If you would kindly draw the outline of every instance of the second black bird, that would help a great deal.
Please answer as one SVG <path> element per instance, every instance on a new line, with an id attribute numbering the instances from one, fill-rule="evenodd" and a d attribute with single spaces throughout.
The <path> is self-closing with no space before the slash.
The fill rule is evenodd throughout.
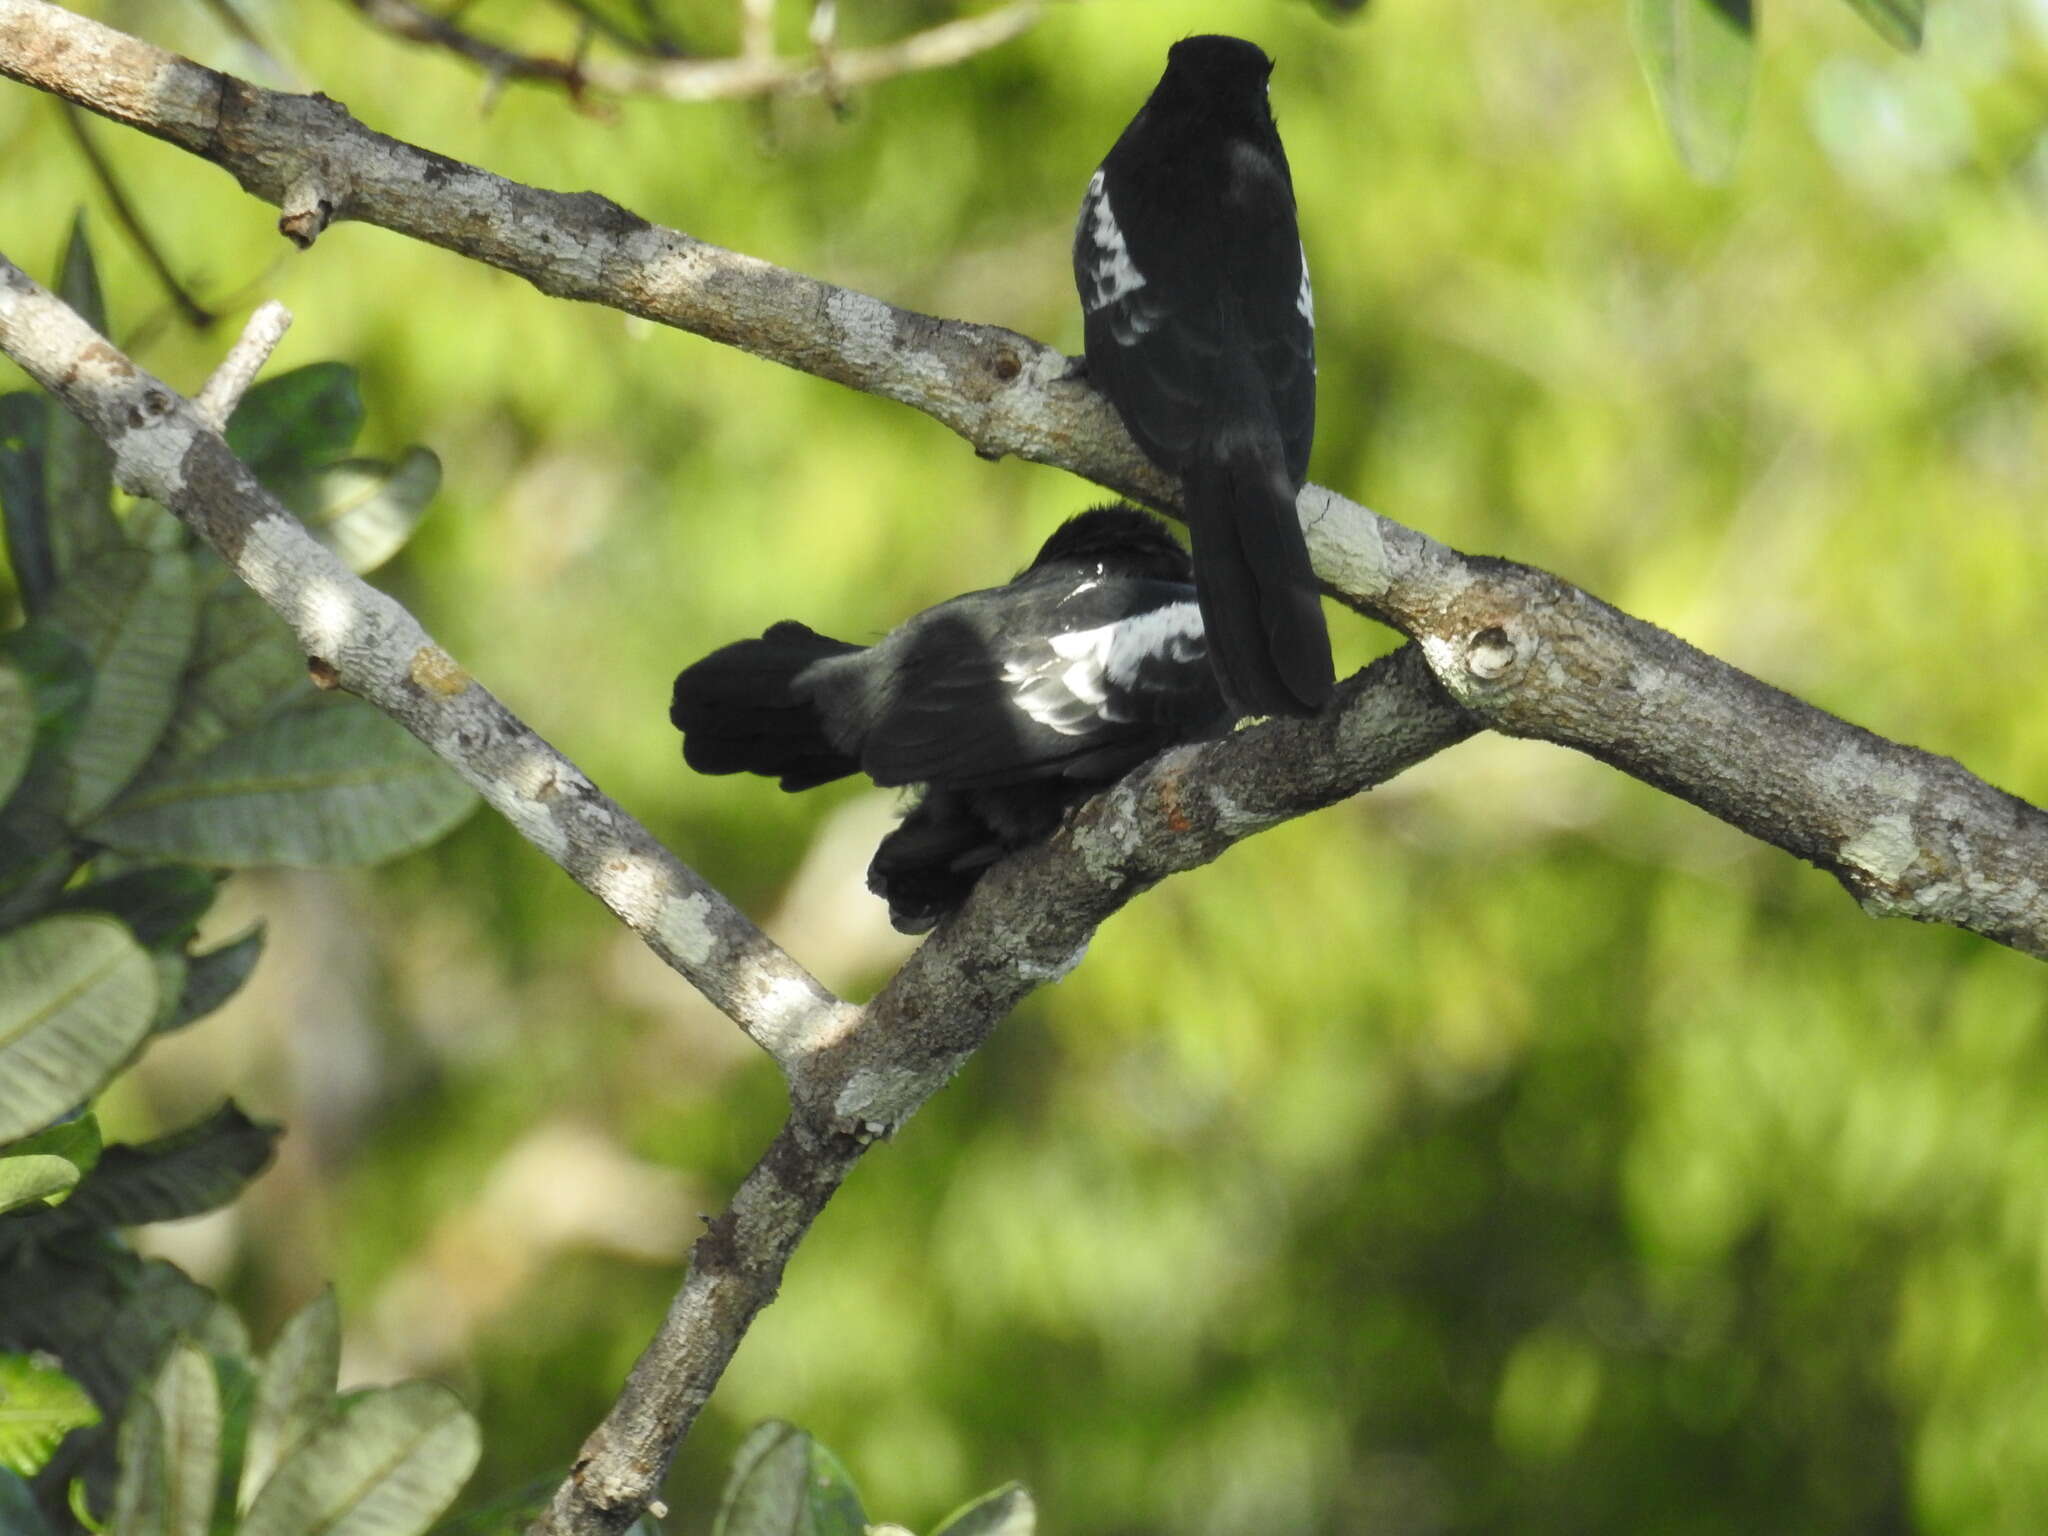
<path id="1" fill-rule="evenodd" d="M 833 640 L 790 620 L 706 656 L 676 678 L 671 709 L 688 765 L 703 773 L 748 772 L 780 779 L 784 790 L 801 790 L 861 771 L 883 786 L 923 785 L 923 798 L 877 849 L 867 881 L 903 932 L 922 932 L 963 901 L 989 864 L 1052 833 L 1067 810 L 1165 747 L 1221 728 L 1229 722 L 1207 656 L 1186 554 L 1157 520 L 1133 508 L 1113 505 L 1076 515 L 1051 536 L 1030 565 L 1006 586 L 965 594 L 919 613 L 869 648 Z"/>
<path id="2" fill-rule="evenodd" d="M 1074 268 L 1084 312 L 1087 371 L 1148 457 L 1181 480 L 1202 616 L 1221 685 L 1233 706 L 1245 713 L 1313 713 L 1329 698 L 1334 678 L 1328 634 L 1295 505 L 1306 471 L 1314 428 L 1315 372 L 1312 296 L 1288 165 L 1266 98 L 1271 62 L 1253 43 L 1226 36 L 1194 36 L 1173 45 L 1163 77 L 1091 179 L 1075 231 Z"/>

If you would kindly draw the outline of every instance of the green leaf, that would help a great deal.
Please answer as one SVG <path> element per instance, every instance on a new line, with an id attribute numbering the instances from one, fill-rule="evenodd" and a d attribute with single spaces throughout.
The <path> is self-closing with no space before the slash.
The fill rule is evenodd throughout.
<path id="1" fill-rule="evenodd" d="M 246 1512 L 269 1478 L 321 1419 L 337 1388 L 340 1335 L 337 1302 L 330 1286 L 285 1325 L 262 1364 L 242 1465 L 237 1507 Z"/>
<path id="2" fill-rule="evenodd" d="M 26 1478 L 40 1472 L 66 1433 L 98 1423 L 102 1415 L 82 1387 L 54 1365 L 25 1354 L 0 1355 L 0 1466 Z"/>
<path id="3" fill-rule="evenodd" d="M 66 410 L 57 408 L 50 414 L 44 448 L 44 499 L 55 577 L 61 583 L 90 560 L 122 545 L 121 527 L 112 510 L 112 453 L 89 426 Z M 103 336 L 107 333 L 107 317 L 81 211 L 72 224 L 57 284 L 57 294 Z"/>
<path id="4" fill-rule="evenodd" d="M 119 850 L 218 865 L 319 867 L 377 862 L 435 841 L 471 812 L 476 797 L 431 752 L 388 718 L 351 698 L 324 696 L 306 707 L 289 710 L 185 763 L 139 781 L 90 829 L 92 837 Z"/>
<path id="5" fill-rule="evenodd" d="M 33 1153 L 60 1157 L 76 1166 L 82 1174 L 90 1172 L 97 1163 L 103 1149 L 101 1133 L 96 1114 L 86 1113 L 54 1125 L 0 1149 L 0 1155 L 15 1156 Z"/>
<path id="6" fill-rule="evenodd" d="M 43 485 L 49 419 L 55 407 L 41 391 L 23 391 L 0 395 L 0 519 L 4 519 L 8 561 L 22 595 L 24 607 L 31 616 L 39 614 L 56 584 L 56 566 L 50 545 Z"/>
<path id="7" fill-rule="evenodd" d="M 239 1536 L 418 1536 L 453 1499 L 474 1468 L 481 1447 L 477 1424 L 453 1393 L 435 1383 L 415 1381 L 367 1392 L 344 1403 L 300 1442 L 257 1494 L 239 1530 Z"/>
<path id="8" fill-rule="evenodd" d="M 295 369 L 257 383 L 244 395 L 225 434 L 229 446 L 267 485 L 272 477 L 311 468 L 347 454 L 363 424 L 364 410 L 354 369 L 339 362 L 321 362 Z"/>
<path id="9" fill-rule="evenodd" d="M 428 448 L 413 446 L 396 465 L 373 459 L 350 459 L 290 477 L 275 487 L 280 498 L 317 538 L 359 574 L 371 571 L 395 555 L 410 537 L 439 488 L 442 472 L 439 459 Z"/>
<path id="10" fill-rule="evenodd" d="M 82 717 L 94 684 L 92 663 L 85 650 L 46 620 L 36 620 L 0 636 L 0 651 L 28 683 L 32 697 L 38 749 L 67 742 Z"/>
<path id="11" fill-rule="evenodd" d="M 68 1219 L 83 1224 L 125 1226 L 179 1219 L 213 1210 L 229 1202 L 270 1163 L 281 1127 L 251 1120 L 231 1101 L 204 1120 L 143 1144 L 116 1144 L 106 1147 L 94 1171 L 81 1183 L 63 1209 Z"/>
<path id="12" fill-rule="evenodd" d="M 931 1536 L 1034 1536 L 1036 1525 L 1035 1501 L 1023 1486 L 1013 1482 L 975 1500 L 950 1516 L 933 1532 Z"/>
<path id="13" fill-rule="evenodd" d="M 0 656 L 0 805 L 9 798 L 27 770 L 34 749 L 36 736 L 36 713 L 34 696 L 27 680 L 11 660 Z"/>
<path id="14" fill-rule="evenodd" d="M 156 1010 L 155 983 L 147 955 L 120 924 L 105 917 L 69 914 L 50 917 L 0 936 L 0 1143 L 42 1128 L 93 1094 L 136 1048 Z"/>
<path id="15" fill-rule="evenodd" d="M 152 950 L 182 949 L 215 899 L 220 877 L 188 864 L 169 864 L 128 871 L 107 879 L 94 881 L 65 892 L 57 910 L 101 911 L 124 922 L 139 943 Z"/>
<path id="16" fill-rule="evenodd" d="M 154 1026 L 159 1033 L 178 1029 L 217 1010 L 245 984 L 261 955 L 265 940 L 265 927 L 260 921 L 241 935 L 216 949 L 187 958 L 185 981 L 172 1014 Z"/>
<path id="17" fill-rule="evenodd" d="M 11 1536 L 52 1536 L 27 1482 L 12 1472 L 0 1466 L 0 1530 Z"/>
<path id="18" fill-rule="evenodd" d="M 169 1490 L 166 1475 L 166 1444 L 161 1412 L 150 1394 L 139 1392 L 130 1397 L 119 1434 L 117 1458 L 119 1470 L 110 1529 L 119 1536 L 172 1536 Z"/>
<path id="19" fill-rule="evenodd" d="M 863 1536 L 867 1521 L 850 1476 L 832 1453 L 794 1425 L 769 1420 L 752 1431 L 739 1447 L 713 1528 L 713 1536 Z"/>
<path id="20" fill-rule="evenodd" d="M 64 1157 L 42 1154 L 0 1155 L 0 1215 L 23 1207 L 57 1201 L 79 1183 L 81 1170 Z M 0 1424 L 4 1424 L 4 1408 L 0 1408 Z"/>
<path id="21" fill-rule="evenodd" d="M 74 824 L 87 820 L 115 796 L 146 763 L 172 717 L 199 622 L 199 598 L 190 561 L 179 551 L 147 552 L 123 546 L 99 556 L 61 584 L 50 605 L 49 621 L 85 651 L 95 672 L 92 693 L 68 751 L 74 775 L 68 812 Z"/>
<path id="22" fill-rule="evenodd" d="M 1902 51 L 1913 52 L 1918 50 L 1923 40 L 1925 7 L 1925 0 L 1847 0 L 1879 35 Z"/>
<path id="23" fill-rule="evenodd" d="M 314 695 L 298 642 L 284 622 L 249 590 L 231 578 L 204 599 L 196 640 L 168 730 L 145 776 L 193 759 L 232 735 L 251 728 L 289 703 L 309 701 Z"/>
<path id="24" fill-rule="evenodd" d="M 89 244 L 84 209 L 76 210 L 67 236 L 65 250 L 61 259 L 56 294 L 96 331 L 104 335 L 108 332 L 108 315 L 101 286 Z"/>
<path id="25" fill-rule="evenodd" d="M 41 912 L 82 861 L 65 820 L 74 776 L 64 750 L 83 714 L 92 686 L 91 667 L 82 649 L 42 620 L 36 620 L 0 636 L 0 652 L 28 683 L 35 708 L 35 739 L 30 761 L 0 810 L 0 929 L 11 927 Z"/>
<path id="26" fill-rule="evenodd" d="M 208 1536 L 218 1483 L 222 1416 L 218 1379 L 209 1357 L 188 1341 L 174 1343 L 150 1390 L 162 1419 L 164 1443 L 164 1471 L 167 1536 Z"/>
<path id="27" fill-rule="evenodd" d="M 1631 14 L 1637 52 L 1665 125 L 1686 166 L 1699 180 L 1722 181 L 1732 169 L 1746 122 L 1754 68 L 1752 0 L 1631 0 Z"/>

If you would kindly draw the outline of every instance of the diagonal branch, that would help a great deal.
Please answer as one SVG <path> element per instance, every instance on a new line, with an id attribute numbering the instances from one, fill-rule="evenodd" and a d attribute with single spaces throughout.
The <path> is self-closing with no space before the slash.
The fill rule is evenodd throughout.
<path id="1" fill-rule="evenodd" d="M 118 484 L 167 505 L 294 629 L 313 667 L 391 715 L 446 760 L 530 841 L 556 861 L 790 1071 L 849 1025 L 853 1013 L 458 665 L 404 608 L 354 575 L 263 490 L 199 409 L 142 370 L 60 301 L 0 254 L 0 348 L 103 438 L 112 450 Z M 260 349 L 279 312 L 266 308 L 252 322 L 252 350 Z M 240 367 L 229 365 L 214 399 L 232 396 Z"/>
<path id="2" fill-rule="evenodd" d="M 674 1454 L 758 1311 L 774 1298 L 790 1255 L 875 1136 L 893 1130 L 948 1079 L 1027 992 L 1071 968 L 1101 920 L 1164 876 L 1211 861 L 1239 838 L 1358 793 L 1474 733 L 1479 724 L 1442 692 L 1412 644 L 1349 680 L 1315 721 L 1277 721 L 1159 757 L 1083 809 L 1056 837 L 984 878 L 967 905 L 858 1016 L 822 989 L 435 646 L 407 611 L 350 573 L 262 491 L 214 426 L 283 332 L 283 307 L 264 305 L 195 405 L 175 396 L 0 255 L 0 347 L 109 443 L 121 485 L 167 504 L 296 630 L 316 667 L 404 723 L 778 1059 L 790 1081 L 792 1117 L 698 1247 L 670 1313 L 539 1527 L 556 1532 L 622 1531 L 653 1498 Z"/>
<path id="3" fill-rule="evenodd" d="M 1481 727 L 1558 742 L 1602 759 L 1834 873 L 1867 909 L 1953 923 L 2048 956 L 2048 817 L 1943 759 L 1874 736 L 1785 695 L 1541 570 L 1464 556 L 1319 487 L 1299 503 L 1319 574 L 1340 599 L 1405 631 L 1416 642 L 1352 680 L 1320 720 L 1275 722 L 1157 759 L 1081 811 L 1055 840 L 1002 866 L 857 1018 L 776 952 L 763 954 L 768 996 L 741 996 L 756 1013 L 777 1001 L 799 1022 L 775 1034 L 792 1088 L 792 1119 L 699 1247 L 668 1319 L 537 1528 L 550 1533 L 623 1530 L 653 1496 L 677 1445 L 810 1224 L 880 1129 L 891 1129 L 937 1088 L 1025 992 L 1069 967 L 1099 919 L 1144 887 L 1279 819 L 1357 792 Z M 304 246 L 337 217 L 375 223 L 522 276 L 546 293 L 606 304 L 925 411 L 989 458 L 1017 454 L 1170 507 L 1175 495 L 1060 355 L 1012 332 L 917 314 L 649 224 L 601 197 L 528 188 L 371 132 L 329 100 L 265 92 L 35 0 L 0 0 L 0 70 L 218 163 L 283 212 L 282 231 Z M 192 491 L 189 514 L 206 526 L 205 497 L 250 491 L 219 443 L 191 439 L 170 467 Z M 433 681 L 364 664 L 364 692 L 415 713 Z M 613 836 L 603 818 L 565 830 L 515 793 L 501 807 L 547 836 Z M 86 408 L 126 448 L 123 474 L 149 469 L 140 425 Z M 286 572 L 258 570 L 250 579 L 287 610 L 309 606 Z M 408 618 L 378 612 L 400 655 L 428 655 Z M 118 397 L 147 419 L 176 411 L 145 384 Z M 80 377 L 112 368 L 108 349 L 74 358 Z"/>
<path id="4" fill-rule="evenodd" d="M 1059 467 L 1171 509 L 1175 489 L 1140 456 L 1103 401 L 1054 351 L 1004 329 L 924 316 L 650 224 L 600 196 L 533 189 L 374 133 L 329 99 L 272 93 L 87 21 L 42 0 L 0 0 L 0 71 L 174 143 L 229 170 L 248 191 L 285 209 L 281 228 L 304 245 L 336 217 L 375 223 L 522 276 L 546 293 L 608 305 L 924 411 L 990 458 L 1013 455 Z M 1318 572 L 1339 598 L 1417 639 L 1442 685 L 1493 729 L 1567 745 L 1610 763 L 1834 874 L 1868 912 L 1957 924 L 2038 956 L 2048 956 L 2048 816 L 1937 757 L 1875 736 L 1764 684 L 1540 570 L 1464 556 L 1324 489 L 1310 487 L 1300 505 Z"/>

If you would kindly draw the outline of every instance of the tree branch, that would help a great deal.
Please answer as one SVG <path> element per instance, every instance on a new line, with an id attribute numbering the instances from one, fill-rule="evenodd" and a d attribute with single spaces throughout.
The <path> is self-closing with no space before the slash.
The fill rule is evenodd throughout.
<path id="1" fill-rule="evenodd" d="M 1943 759 L 1879 738 L 1783 694 L 1545 572 L 1462 555 L 1317 486 L 1299 502 L 1316 568 L 1333 593 L 1416 641 L 1347 683 L 1316 721 L 1277 721 L 1161 756 L 1079 811 L 1053 840 L 1002 865 L 857 1017 L 704 890 L 609 802 L 461 674 L 388 599 L 332 585 L 347 573 L 281 555 L 280 514 L 173 397 L 104 345 L 71 331 L 72 360 L 39 373 L 111 436 L 124 479 L 164 476 L 173 508 L 253 558 L 248 578 L 327 658 L 336 613 L 346 614 L 355 686 L 431 741 L 454 709 L 487 706 L 452 746 L 476 752 L 471 779 L 579 878 L 595 875 L 634 927 L 670 937 L 685 963 L 706 931 L 714 953 L 684 974 L 720 985 L 785 1067 L 792 1118 L 702 1241 L 667 1320 L 536 1531 L 621 1532 L 648 1500 L 754 1314 L 773 1297 L 790 1254 L 877 1130 L 893 1129 L 950 1075 L 1025 992 L 1069 968 L 1098 921 L 1139 890 L 1276 821 L 1357 792 L 1483 726 L 1582 750 L 1834 873 L 1867 909 L 1953 923 L 2048 956 L 2048 817 Z M 1020 455 L 1171 508 L 1175 489 L 1137 453 L 1105 404 L 1055 352 L 1012 332 L 917 314 L 652 225 L 603 198 L 528 188 L 371 132 L 327 99 L 265 92 L 34 0 L 0 0 L 0 71 L 188 149 L 282 209 L 281 230 L 304 246 L 337 217 L 375 223 L 520 275 L 547 294 L 606 304 L 925 411 L 989 458 Z M 0 293 L 0 342 L 29 292 L 13 273 Z M 659 918 L 620 891 L 652 885 Z M 758 961 L 764 981 L 751 989 L 732 978 Z"/>
<path id="2" fill-rule="evenodd" d="M 168 506 L 293 628 L 312 663 L 404 725 L 460 773 L 529 840 L 556 861 L 792 1073 L 806 1056 L 849 1026 L 854 1014 L 459 666 L 401 605 L 356 577 L 261 488 L 198 409 L 144 371 L 0 253 L 0 348 L 108 442 L 118 484 Z M 252 320 L 253 349 L 278 316 L 267 309 Z"/>
<path id="3" fill-rule="evenodd" d="M 1318 719 L 1278 721 L 1160 756 L 1081 810 L 1051 841 L 1001 866 L 868 1008 L 857 1015 L 816 983 L 436 647 L 406 610 L 352 575 L 261 490 L 198 405 L 179 399 L 0 254 L 0 348 L 97 431 L 113 451 L 119 484 L 167 504 L 294 628 L 315 664 L 408 727 L 779 1060 L 790 1082 L 792 1117 L 699 1245 L 670 1314 L 538 1529 L 558 1532 L 623 1531 L 654 1496 L 674 1454 L 759 1309 L 773 1299 L 790 1254 L 874 1136 L 893 1130 L 948 1079 L 1027 992 L 1072 968 L 1100 920 L 1166 875 L 1210 861 L 1241 837 L 1355 794 L 1475 732 L 1478 723 L 1444 694 L 1412 644 L 1348 680 Z M 283 307 L 265 305 L 214 377 L 206 397 L 227 404 L 282 334 Z"/>
<path id="4" fill-rule="evenodd" d="M 559 194 L 514 183 L 371 132 L 331 100 L 263 91 L 37 0 L 0 0 L 0 71 L 174 143 L 229 170 L 247 190 L 285 209 L 284 232 L 307 244 L 332 217 L 368 221 L 518 274 L 548 294 L 608 305 L 924 411 L 991 458 L 1009 455 L 1049 463 L 1171 510 L 1175 488 L 1141 457 L 1096 391 L 1070 378 L 1061 354 L 1006 330 L 925 316 L 652 225 L 596 194 Z M 2048 817 L 1944 759 L 1879 738 L 1767 686 L 1542 571 L 1465 556 L 1317 486 L 1300 503 L 1318 573 L 1337 597 L 1419 640 L 1442 685 L 1493 729 L 1580 749 L 1833 873 L 1868 912 L 1956 924 L 2038 956 L 2048 956 Z"/>
<path id="5" fill-rule="evenodd" d="M 947 21 L 890 43 L 799 58 L 779 56 L 773 52 L 772 9 L 760 0 L 742 0 L 743 48 L 732 58 L 679 58 L 652 52 L 558 58 L 525 53 L 493 42 L 413 0 L 349 0 L 372 25 L 407 40 L 438 47 L 478 64 L 495 80 L 522 80 L 558 85 L 579 102 L 590 89 L 617 96 L 649 96 L 687 104 L 770 96 L 834 95 L 846 89 L 953 65 L 1017 39 L 1038 23 L 1045 9 L 1043 0 L 1019 0 L 984 14 Z"/>

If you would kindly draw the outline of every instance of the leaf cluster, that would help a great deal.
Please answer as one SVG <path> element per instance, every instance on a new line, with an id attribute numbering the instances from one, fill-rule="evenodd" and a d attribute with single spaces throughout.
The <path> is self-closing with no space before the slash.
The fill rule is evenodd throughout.
<path id="1" fill-rule="evenodd" d="M 279 1131 L 228 1103 L 201 1121 L 142 1144 L 104 1144 L 92 1102 L 153 1040 L 215 1011 L 246 983 L 264 947 L 262 925 L 204 951 L 193 943 L 227 871 L 244 865 L 369 863 L 431 842 L 470 810 L 472 794 L 411 737 L 360 701 L 320 693 L 309 680 L 292 634 L 161 506 L 116 506 L 110 454 L 97 437 L 37 393 L 0 395 L 0 507 L 23 620 L 0 636 L 0 1351 L 0 1425 L 0 1530 L 43 1530 L 74 1487 L 78 1520 L 112 1509 L 116 1530 L 186 1536 L 236 1529 L 273 1534 L 328 1529 L 346 1504 L 364 1531 L 403 1536 L 423 1528 L 474 1466 L 476 1427 L 450 1395 L 422 1383 L 336 1399 L 332 1300 L 297 1320 L 259 1371 L 236 1317 L 174 1265 L 135 1254 L 120 1229 L 199 1215 L 225 1206 L 270 1162 Z M 314 364 L 250 391 L 229 435 L 266 484 L 359 569 L 386 559 L 404 542 L 438 484 L 439 463 L 416 447 L 392 464 L 346 457 L 364 417 L 351 369 Z M 82 226 L 73 226 L 59 289 L 103 332 L 105 307 Z M 235 1496 L 213 1497 L 231 1472 Z"/>

